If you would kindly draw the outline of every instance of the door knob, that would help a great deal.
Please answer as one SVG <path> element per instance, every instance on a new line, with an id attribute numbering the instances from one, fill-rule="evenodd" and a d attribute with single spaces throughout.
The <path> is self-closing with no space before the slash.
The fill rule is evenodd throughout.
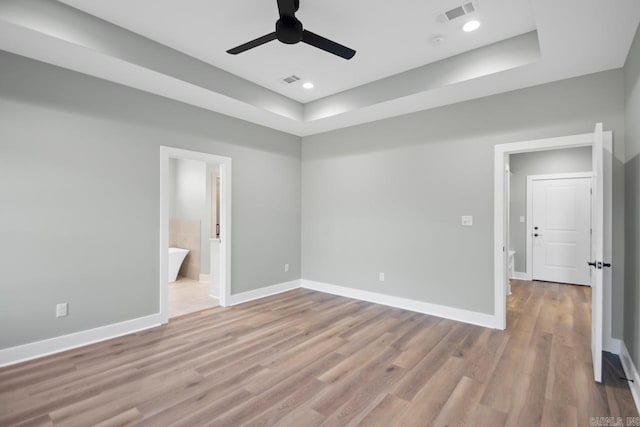
<path id="1" fill-rule="evenodd" d="M 597 263 L 595 262 L 589 262 L 588 260 L 587 264 L 592 267 L 596 268 L 597 267 Z"/>

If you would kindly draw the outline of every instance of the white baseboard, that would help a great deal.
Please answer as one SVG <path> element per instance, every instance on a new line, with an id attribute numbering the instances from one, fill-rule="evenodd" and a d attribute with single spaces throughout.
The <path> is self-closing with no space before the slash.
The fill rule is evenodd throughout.
<path id="1" fill-rule="evenodd" d="M 153 314 L 148 316 L 108 325 L 35 342 L 12 347 L 0 350 L 0 367 L 6 366 L 18 363 L 102 341 L 140 331 L 161 325 L 161 321 L 160 314 Z"/>
<path id="2" fill-rule="evenodd" d="M 303 279 L 301 287 L 318 291 L 351 298 L 408 310 L 462 322 L 490 328 L 496 328 L 497 323 L 494 315 L 476 312 L 409 299 L 340 286 L 317 282 Z"/>
<path id="3" fill-rule="evenodd" d="M 262 298 L 300 288 L 300 279 L 269 286 L 250 291 L 240 293 L 231 295 L 230 298 L 229 305 L 231 306 L 243 303 Z"/>
<path id="4" fill-rule="evenodd" d="M 617 355 L 620 355 L 622 350 L 622 346 L 623 344 L 621 339 L 609 337 L 610 338 L 604 337 L 603 340 L 603 350 Z"/>
<path id="5" fill-rule="evenodd" d="M 531 281 L 531 279 L 529 275 L 527 273 L 523 272 L 515 272 L 514 270 L 513 276 L 510 278 L 516 280 Z"/>
<path id="6" fill-rule="evenodd" d="M 621 341 L 620 356 L 621 361 L 626 377 L 633 380 L 633 382 L 628 382 L 637 409 L 640 409 L 640 377 L 633 361 L 624 341 Z"/>
<path id="7" fill-rule="evenodd" d="M 211 276 L 209 275 L 211 274 L 200 274 L 199 277 L 199 282 L 202 283 L 210 283 Z"/>

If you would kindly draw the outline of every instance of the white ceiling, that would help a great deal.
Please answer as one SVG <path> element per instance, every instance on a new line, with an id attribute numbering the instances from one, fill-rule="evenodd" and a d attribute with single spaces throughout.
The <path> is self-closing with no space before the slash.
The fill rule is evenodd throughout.
<path id="1" fill-rule="evenodd" d="M 533 11 L 529 0 L 479 0 L 477 12 L 444 24 L 436 23 L 436 15 L 470 0 L 300 0 L 300 8 L 296 15 L 307 29 L 355 49 L 358 54 L 348 61 L 301 43 L 291 46 L 275 41 L 239 55 L 228 55 L 226 50 L 273 31 L 278 16 L 276 0 L 112 0 L 106 1 L 84 0 L 61 0 L 62 2 L 223 69 L 300 102 L 307 102 L 498 41 L 535 30 Z M 292 74 L 316 84 L 313 90 L 302 89 L 301 82 L 286 86 L 280 80 Z M 469 19 L 479 19 L 483 25 L 475 33 L 464 33 L 460 28 Z M 442 45 L 436 45 L 429 40 L 437 34 L 446 37 Z"/>
<path id="2" fill-rule="evenodd" d="M 304 136 L 563 79 L 623 67 L 640 18 L 640 0 L 480 0 L 476 18 L 484 25 L 475 33 L 465 34 L 459 29 L 464 20 L 443 26 L 435 22 L 435 15 L 462 2 L 445 0 L 403 0 L 394 2 L 378 0 L 302 0 L 298 16 L 309 29 L 358 50 L 354 60 L 347 61 L 303 45 L 285 46 L 275 42 L 238 56 L 226 55 L 225 50 L 272 30 L 277 15 L 276 0 L 109 0 L 4 0 L 0 2 L 0 49 L 300 136 Z M 318 85 L 309 93 L 298 86 L 285 86 L 277 80 L 294 72 Z M 436 47 L 428 41 L 435 33 L 445 35 L 445 44 Z M 537 31 L 516 37 L 533 29 Z"/>

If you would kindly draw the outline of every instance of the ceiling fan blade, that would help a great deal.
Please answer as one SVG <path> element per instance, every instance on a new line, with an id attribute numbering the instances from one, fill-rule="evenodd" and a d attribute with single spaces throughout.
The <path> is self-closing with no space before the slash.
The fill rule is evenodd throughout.
<path id="1" fill-rule="evenodd" d="M 295 13 L 299 8 L 299 0 L 277 0 L 278 8 L 280 16 L 286 16 L 293 17 Z"/>
<path id="2" fill-rule="evenodd" d="M 302 41 L 310 45 L 346 59 L 351 59 L 357 52 L 347 47 L 325 38 L 307 30 L 303 30 L 303 36 Z"/>
<path id="3" fill-rule="evenodd" d="M 227 51 L 227 53 L 235 55 L 244 52 L 248 50 L 259 46 L 274 40 L 276 39 L 276 33 L 275 32 L 268 34 L 258 38 L 246 43 L 233 48 Z"/>

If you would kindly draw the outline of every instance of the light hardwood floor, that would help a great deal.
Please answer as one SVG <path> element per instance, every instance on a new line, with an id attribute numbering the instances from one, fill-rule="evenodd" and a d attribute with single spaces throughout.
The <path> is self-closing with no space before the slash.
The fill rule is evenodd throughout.
<path id="1" fill-rule="evenodd" d="M 589 345 L 589 288 L 554 284 L 515 282 L 508 304 L 508 331 L 498 331 L 406 311 L 305 290 L 297 290 L 227 309 L 218 307 L 171 320 L 168 325 L 0 370 L 0 425 L 93 425 L 272 426 L 440 426 L 449 425 L 492 426 L 588 426 L 590 416 L 638 416 L 627 384 L 619 378 L 620 367 L 616 357 L 605 357 L 605 384 L 593 383 Z"/>

